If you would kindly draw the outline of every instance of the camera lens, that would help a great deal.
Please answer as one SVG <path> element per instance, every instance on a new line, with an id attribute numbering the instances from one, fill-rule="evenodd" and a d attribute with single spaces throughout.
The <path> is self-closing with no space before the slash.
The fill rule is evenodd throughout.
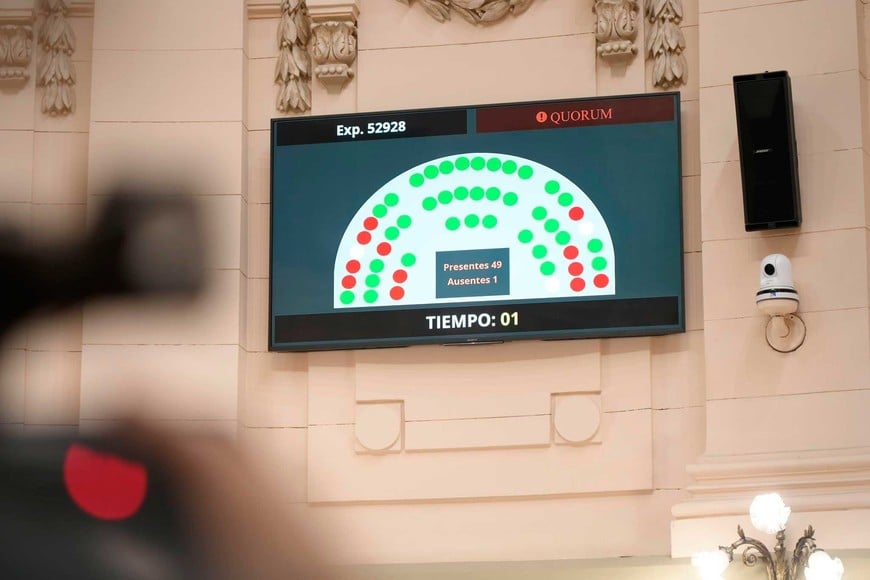
<path id="1" fill-rule="evenodd" d="M 776 270 L 773 264 L 769 263 L 764 265 L 764 270 L 765 274 L 769 276 L 773 276 L 775 274 Z"/>

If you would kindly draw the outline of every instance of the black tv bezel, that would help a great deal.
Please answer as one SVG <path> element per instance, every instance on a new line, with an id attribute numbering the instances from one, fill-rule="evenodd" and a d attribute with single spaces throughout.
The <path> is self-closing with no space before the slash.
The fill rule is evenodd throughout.
<path id="1" fill-rule="evenodd" d="M 420 335 L 381 339 L 341 339 L 310 341 L 298 341 L 289 346 L 285 343 L 276 344 L 274 340 L 275 320 L 273 313 L 273 267 L 275 142 L 276 126 L 280 123 L 319 120 L 337 120 L 366 115 L 389 115 L 533 105 L 549 105 L 590 101 L 668 97 L 674 101 L 674 119 L 678 136 L 675 160 L 678 170 L 678 193 L 680 210 L 678 217 L 680 254 L 685 255 L 685 242 L 683 232 L 682 143 L 681 94 L 678 90 L 658 93 L 641 93 L 541 100 L 504 102 L 440 107 L 363 111 L 336 114 L 270 118 L 270 122 L 269 267 L 268 290 L 268 352 L 306 352 L 392 348 L 426 345 L 460 346 L 465 345 L 483 345 L 526 340 L 538 340 L 545 341 L 666 335 L 686 332 L 685 259 L 680 260 L 680 291 L 676 324 L 592 329 L 553 330 L 536 332 L 524 331 L 485 334 L 478 332 L 469 332 L 453 335 Z M 551 306 L 563 306 L 568 303 L 583 303 L 583 301 L 545 302 Z M 433 306 L 433 309 L 443 311 L 455 309 L 451 306 Z M 426 310 L 424 306 L 409 309 L 416 311 Z M 523 305 L 529 301 L 516 301 Z M 609 301 L 603 299 L 594 302 Z M 501 307 L 502 303 L 493 303 Z"/>

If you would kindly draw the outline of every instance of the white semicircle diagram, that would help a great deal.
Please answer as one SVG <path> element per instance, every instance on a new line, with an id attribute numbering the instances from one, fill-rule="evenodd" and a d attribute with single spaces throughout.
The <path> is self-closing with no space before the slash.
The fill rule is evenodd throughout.
<path id="1" fill-rule="evenodd" d="M 334 308 L 382 307 L 479 301 L 569 298 L 614 295 L 616 291 L 615 254 L 609 230 L 599 210 L 579 187 L 557 171 L 529 159 L 501 153 L 470 152 L 433 159 L 402 172 L 378 189 L 359 209 L 345 229 L 334 262 Z M 508 276 L 508 283 L 496 287 L 510 290 L 492 295 L 439 296 L 439 253 L 461 252 L 493 250 L 509 257 L 499 269 L 481 273 Z"/>

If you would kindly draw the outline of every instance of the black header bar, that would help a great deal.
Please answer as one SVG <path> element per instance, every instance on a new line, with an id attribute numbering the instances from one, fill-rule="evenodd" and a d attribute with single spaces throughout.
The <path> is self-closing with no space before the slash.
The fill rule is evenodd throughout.
<path id="1" fill-rule="evenodd" d="M 467 134 L 468 118 L 467 109 L 454 109 L 419 112 L 405 112 L 378 114 L 347 115 L 318 118 L 298 118 L 274 120 L 275 145 L 279 146 L 403 138 Z"/>

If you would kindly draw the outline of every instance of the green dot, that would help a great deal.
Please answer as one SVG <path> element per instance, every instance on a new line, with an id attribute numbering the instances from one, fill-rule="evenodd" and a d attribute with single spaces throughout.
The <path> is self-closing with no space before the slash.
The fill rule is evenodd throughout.
<path id="1" fill-rule="evenodd" d="M 499 170 L 501 168 L 502 164 L 501 160 L 497 158 L 490 158 L 487 162 L 487 169 L 494 172 Z"/>
<path id="2" fill-rule="evenodd" d="M 454 196 L 456 200 L 460 201 L 466 199 L 469 195 L 469 191 L 467 187 L 459 186 L 454 191 Z"/>
<path id="3" fill-rule="evenodd" d="M 384 235 L 386 239 L 392 241 L 397 239 L 400 234 L 400 230 L 396 227 L 392 226 L 385 229 Z"/>
<path id="4" fill-rule="evenodd" d="M 501 195 L 500 189 L 496 187 L 491 187 L 486 190 L 486 198 L 491 201 L 495 201 L 499 199 Z"/>
<path id="5" fill-rule="evenodd" d="M 568 232 L 563 230 L 557 233 L 555 237 L 556 242 L 561 245 L 566 245 L 571 241 L 571 236 Z"/>
<path id="6" fill-rule="evenodd" d="M 455 162 L 455 168 L 461 171 L 467 170 L 470 165 L 469 159 L 463 156 L 464 157 L 458 157 Z"/>
<path id="7" fill-rule="evenodd" d="M 372 272 L 377 273 L 383 271 L 384 266 L 384 262 L 380 259 L 375 259 L 370 262 L 369 268 Z"/>
<path id="8" fill-rule="evenodd" d="M 485 228 L 490 229 L 496 227 L 497 223 L 497 218 L 493 215 L 487 215 L 482 219 L 482 224 Z"/>
<path id="9" fill-rule="evenodd" d="M 547 211 L 543 206 L 538 206 L 533 209 L 532 213 L 532 217 L 537 220 L 543 220 L 547 215 Z"/>
<path id="10" fill-rule="evenodd" d="M 448 204 L 452 201 L 453 197 L 452 193 L 448 190 L 442 190 L 438 195 L 438 201 L 442 204 Z"/>
<path id="11" fill-rule="evenodd" d="M 558 202 L 560 206 L 567 207 L 573 205 L 574 200 L 573 196 L 569 193 L 562 193 L 558 198 Z"/>
<path id="12" fill-rule="evenodd" d="M 426 211 L 430 211 L 434 210 L 437 206 L 438 202 L 434 197 L 427 197 L 422 201 L 422 206 Z"/>
<path id="13" fill-rule="evenodd" d="M 445 226 L 448 230 L 453 231 L 457 230 L 461 226 L 461 222 L 459 218 L 455 217 L 449 217 L 445 222 Z"/>
<path id="14" fill-rule="evenodd" d="M 347 290 L 342 292 L 340 296 L 340 300 L 343 304 L 347 305 L 353 302 L 355 297 L 352 291 Z"/>
<path id="15" fill-rule="evenodd" d="M 504 195 L 502 199 L 503 203 L 507 206 L 514 206 L 518 201 L 518 197 L 516 193 L 512 192 L 509 192 Z"/>
<path id="16" fill-rule="evenodd" d="M 371 274 L 366 277 L 365 282 L 366 286 L 373 288 L 377 287 L 380 283 L 380 276 L 375 274 Z"/>
<path id="17" fill-rule="evenodd" d="M 518 240 L 522 243 L 527 243 L 531 242 L 533 238 L 533 234 L 530 230 L 526 229 L 519 232 L 518 236 Z"/>
<path id="18" fill-rule="evenodd" d="M 485 167 L 486 163 L 485 159 L 482 157 L 474 157 L 471 161 L 471 168 L 475 170 L 481 170 Z"/>
<path id="19" fill-rule="evenodd" d="M 408 267 L 413 266 L 416 262 L 416 256 L 411 253 L 405 253 L 401 258 L 401 262 L 403 266 Z"/>
<path id="20" fill-rule="evenodd" d="M 433 179 L 438 176 L 439 172 L 437 167 L 433 165 L 429 165 L 424 169 L 423 173 L 427 179 Z"/>
<path id="21" fill-rule="evenodd" d="M 502 165 L 502 170 L 504 173 L 509 175 L 514 173 L 517 169 L 517 163 L 512 160 L 506 160 Z"/>
<path id="22" fill-rule="evenodd" d="M 372 211 L 373 215 L 378 218 L 382 218 L 387 215 L 388 210 L 387 207 L 382 204 L 377 204 Z"/>
<path id="23" fill-rule="evenodd" d="M 454 166 L 452 162 L 448 160 L 444 160 L 439 165 L 439 171 L 445 175 L 450 174 L 454 170 Z"/>
<path id="24" fill-rule="evenodd" d="M 593 253 L 597 253 L 601 251 L 603 247 L 603 243 L 600 239 L 594 238 L 589 241 L 587 246 L 589 251 Z"/>
<path id="25" fill-rule="evenodd" d="M 378 299 L 378 295 L 377 291 L 370 289 L 364 293 L 364 301 L 370 304 L 376 302 Z"/>
<path id="26" fill-rule="evenodd" d="M 395 193 L 390 193 L 385 196 L 384 201 L 385 204 L 390 207 L 393 207 L 397 205 L 399 201 L 399 196 Z"/>
<path id="27" fill-rule="evenodd" d="M 558 182 L 554 180 L 549 180 L 545 185 L 545 191 L 550 194 L 554 194 L 558 192 L 560 188 L 560 186 Z"/>
<path id="28" fill-rule="evenodd" d="M 464 223 L 467 227 L 472 228 L 476 227 L 480 222 L 480 217 L 475 214 L 470 214 L 465 217 Z"/>
<path id="29" fill-rule="evenodd" d="M 484 189 L 478 186 L 474 186 L 470 191 L 470 198 L 473 200 L 478 201 L 483 199 L 485 194 Z"/>
<path id="30" fill-rule="evenodd" d="M 411 225 L 412 221 L 411 217 L 407 215 L 402 215 L 397 218 L 397 225 L 399 228 L 406 229 Z"/>
<path id="31" fill-rule="evenodd" d="M 541 264 L 540 269 L 541 273 L 546 276 L 550 276 L 554 274 L 556 269 L 555 265 L 551 261 L 546 261 Z"/>
<path id="32" fill-rule="evenodd" d="M 556 232 L 560 226 L 559 222 L 555 219 L 549 219 L 544 223 L 544 228 L 547 232 L 552 233 Z"/>
<path id="33" fill-rule="evenodd" d="M 518 172 L 518 176 L 522 179 L 526 180 L 531 178 L 533 174 L 533 169 L 529 166 L 524 165 L 519 168 Z"/>
<path id="34" fill-rule="evenodd" d="M 540 259 L 544 258 L 547 254 L 547 248 L 543 245 L 537 245 L 533 247 L 532 253 L 535 258 Z"/>
<path id="35" fill-rule="evenodd" d="M 598 256 L 592 260 L 592 267 L 597 271 L 605 269 L 607 265 L 607 261 L 604 257 Z"/>
<path id="36" fill-rule="evenodd" d="M 422 186 L 425 180 L 422 174 L 415 173 L 410 176 L 409 181 L 410 185 L 414 187 L 418 187 Z"/>

